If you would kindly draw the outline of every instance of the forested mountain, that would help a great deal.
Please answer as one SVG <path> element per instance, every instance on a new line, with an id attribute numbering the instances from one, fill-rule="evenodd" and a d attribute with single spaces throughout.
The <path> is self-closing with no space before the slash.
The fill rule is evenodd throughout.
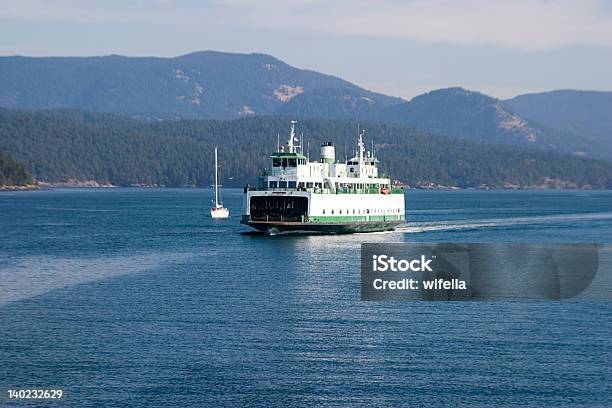
<path id="1" fill-rule="evenodd" d="M 28 163 L 33 174 L 42 181 L 58 181 L 70 178 L 112 183 L 116 185 L 153 184 L 172 186 L 192 185 L 207 186 L 211 184 L 213 148 L 219 145 L 222 178 L 225 185 L 241 185 L 247 182 L 254 183 L 260 170 L 269 165 L 270 154 L 276 147 L 276 134 L 281 133 L 281 141 L 287 138 L 289 117 L 256 117 L 225 121 L 210 120 L 150 121 L 122 118 L 114 115 L 68 111 L 52 111 L 34 112 L 0 109 L 0 150 L 8 152 L 16 159 Z M 376 154 L 382 161 L 382 169 L 390 173 L 392 177 L 413 185 L 437 184 L 464 187 L 517 185 L 598 188 L 612 188 L 612 163 L 547 152 L 491 145 L 464 140 L 436 136 L 401 126 L 376 123 L 361 123 L 366 129 L 368 147 L 373 137 Z M 356 142 L 357 125 L 355 121 L 323 119 L 304 119 L 299 122 L 299 132 L 304 134 L 304 145 L 310 145 L 310 159 L 317 159 L 319 143 L 332 140 L 335 144 L 338 159 L 351 154 Z"/>
<path id="2" fill-rule="evenodd" d="M 104 112 L 151 119 L 228 119 L 261 115 L 277 115 L 378 121 L 401 124 L 431 133 L 477 141 L 551 150 L 612 160 L 608 96 L 588 93 L 573 99 L 564 94 L 519 97 L 509 101 L 502 101 L 480 93 L 458 88 L 436 90 L 407 101 L 367 91 L 339 78 L 293 67 L 271 56 L 260 54 L 239 54 L 205 51 L 172 58 L 138 58 L 121 56 L 32 58 L 24 57 L 0 57 L 0 107 L 28 109 L 68 108 L 97 112 Z M 543 104 L 550 104 L 550 110 L 546 110 L 533 98 L 544 98 Z"/>
<path id="3" fill-rule="evenodd" d="M 509 100 L 503 101 L 518 114 L 553 129 L 557 129 L 578 135 L 598 145 L 604 145 L 612 155 L 612 92 L 585 91 L 573 90 L 560 90 L 548 92 L 521 95 Z"/>
<path id="4" fill-rule="evenodd" d="M 357 92 L 345 89 L 320 89 L 309 93 L 305 93 L 298 95 L 290 101 L 279 108 L 277 113 L 288 116 L 362 120 L 366 120 L 383 121 L 388 118 L 384 115 L 387 109 L 391 109 L 397 106 L 408 103 L 404 101 L 388 105 L 378 104 L 372 99 Z M 398 122 L 402 121 L 402 117 L 393 117 L 391 121 Z"/>
<path id="5" fill-rule="evenodd" d="M 296 96 L 324 89 L 346 90 L 368 99 L 375 105 L 399 103 L 399 99 L 367 91 L 339 78 L 293 67 L 271 56 L 260 54 L 239 54 L 205 51 L 172 58 L 140 58 L 123 56 L 39 58 L 17 57 L 0 57 L 0 107 L 33 109 L 68 108 L 142 116 L 152 118 L 235 118 L 257 114 L 263 115 L 272 114 Z"/>
<path id="6" fill-rule="evenodd" d="M 612 159 L 612 151 L 605 149 L 602 143 L 591 141 L 578 134 L 571 133 L 563 129 L 552 129 L 533 121 L 528 120 L 517 114 L 501 100 L 476 92 L 460 88 L 448 88 L 434 91 L 415 97 L 410 101 L 383 108 L 376 118 L 386 121 L 404 124 L 417 129 L 451 137 L 460 137 L 470 140 L 552 150 L 601 158 Z"/>
<path id="7" fill-rule="evenodd" d="M 0 186 L 22 186 L 32 184 L 33 180 L 24 165 L 18 163 L 9 156 L 0 152 Z"/>
<path id="8" fill-rule="evenodd" d="M 449 88 L 436 90 L 397 104 L 382 106 L 365 97 L 346 90 L 322 90 L 297 96 L 278 111 L 287 115 L 334 118 L 351 118 L 401 124 L 424 131 L 450 137 L 458 137 L 474 141 L 543 149 L 607 159 L 612 159 L 612 151 L 600 140 L 594 140 L 581 136 L 583 132 L 569 126 L 553 128 L 550 120 L 544 125 L 534 121 L 528 120 L 517 114 L 504 102 L 481 93 L 459 88 Z M 611 120 L 606 118 L 603 123 Z M 566 120 L 571 124 L 573 120 Z"/>

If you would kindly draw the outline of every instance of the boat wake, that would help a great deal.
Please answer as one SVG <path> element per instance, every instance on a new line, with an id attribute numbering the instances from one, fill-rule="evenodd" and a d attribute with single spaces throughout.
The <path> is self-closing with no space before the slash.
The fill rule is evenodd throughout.
<path id="1" fill-rule="evenodd" d="M 605 212 L 601 213 L 564 214 L 556 215 L 520 217 L 482 219 L 471 222 L 466 222 L 466 220 L 446 221 L 420 222 L 409 222 L 396 228 L 396 232 L 409 233 L 417 233 L 441 231 L 446 231 L 467 230 L 485 228 L 514 226 L 517 225 L 536 225 L 554 223 L 561 223 L 600 220 L 612 220 L 612 212 Z"/>
<path id="2" fill-rule="evenodd" d="M 61 289 L 80 284 L 89 283 L 119 276 L 134 274 L 156 269 L 180 259 L 185 256 L 179 253 L 161 255 L 157 254 L 147 254 L 128 256 L 106 257 L 82 259 L 76 258 L 65 258 L 45 256 L 33 256 L 19 259 L 8 264 L 2 264 L 5 260 L 0 258 L 0 269 L 0 307 L 13 302 L 38 296 L 54 290 Z"/>

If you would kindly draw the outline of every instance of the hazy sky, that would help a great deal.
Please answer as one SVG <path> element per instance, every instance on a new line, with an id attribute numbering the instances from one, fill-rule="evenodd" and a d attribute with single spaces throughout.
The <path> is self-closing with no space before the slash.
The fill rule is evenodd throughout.
<path id="1" fill-rule="evenodd" d="M 298 67 L 312 69 L 341 77 L 369 89 L 406 98 L 440 87 L 461 86 L 503 98 L 522 93 L 564 88 L 602 90 L 612 90 L 612 1 L 594 0 L 570 1 L 536 0 L 431 0 L 343 0 L 335 1 L 313 0 L 199 0 L 102 0 L 98 1 L 54 0 L 0 0 L 0 55 L 59 56 L 120 54 L 134 56 L 174 56 L 200 50 L 268 53 Z"/>

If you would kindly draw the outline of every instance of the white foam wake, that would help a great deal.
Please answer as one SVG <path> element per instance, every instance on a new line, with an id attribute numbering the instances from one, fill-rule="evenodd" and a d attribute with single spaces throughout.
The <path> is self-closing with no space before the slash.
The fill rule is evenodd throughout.
<path id="1" fill-rule="evenodd" d="M 436 231 L 442 231 L 465 230 L 491 227 L 495 227 L 519 225 L 533 225 L 551 223 L 561 223 L 581 221 L 603 220 L 612 219 L 612 212 L 601 212 L 598 213 L 564 214 L 554 215 L 500 218 L 482 219 L 469 222 L 465 220 L 447 221 L 425 222 L 409 222 L 398 227 L 397 231 L 408 233 L 416 233 Z"/>

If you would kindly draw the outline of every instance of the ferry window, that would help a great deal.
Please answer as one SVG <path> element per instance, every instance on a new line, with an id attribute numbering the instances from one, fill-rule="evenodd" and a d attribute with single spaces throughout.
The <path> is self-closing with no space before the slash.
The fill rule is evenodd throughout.
<path id="1" fill-rule="evenodd" d="M 282 160 L 282 167 L 287 167 L 287 160 L 288 159 L 284 158 Z"/>
<path id="2" fill-rule="evenodd" d="M 326 214 L 326 210 L 324 209 L 322 209 L 322 214 L 326 215 L 324 214 Z"/>
<path id="3" fill-rule="evenodd" d="M 280 181 L 279 183 L 279 187 L 282 188 L 286 188 L 287 186 L 287 182 L 285 181 Z"/>
<path id="4" fill-rule="evenodd" d="M 354 168 L 351 167 L 350 170 L 351 173 L 354 173 Z"/>
<path id="5" fill-rule="evenodd" d="M 340 209 L 339 212 L 339 214 L 342 214 L 342 209 Z"/>
<path id="6" fill-rule="evenodd" d="M 288 184 L 288 188 L 296 188 L 296 182 L 294 181 L 289 181 Z"/>
<path id="7" fill-rule="evenodd" d="M 313 187 L 313 183 L 311 182 L 307 182 L 306 185 L 307 188 L 311 188 Z"/>
<path id="8" fill-rule="evenodd" d="M 297 160 L 295 159 L 289 159 L 288 161 L 289 167 L 296 167 L 297 165 Z"/>
<path id="9" fill-rule="evenodd" d="M 334 209 L 332 209 L 331 212 L 331 214 L 334 214 Z"/>
<path id="10" fill-rule="evenodd" d="M 273 167 L 277 167 L 281 166 L 281 159 L 277 158 L 273 158 Z"/>
<path id="11" fill-rule="evenodd" d="M 355 214 L 355 209 L 354 210 L 353 208 L 352 213 Z"/>
<path id="12" fill-rule="evenodd" d="M 368 210 L 367 208 L 366 213 L 369 214 L 370 212 L 369 208 Z"/>
<path id="13" fill-rule="evenodd" d="M 316 183 L 316 187 L 318 188 L 322 188 L 322 183 Z"/>
<path id="14" fill-rule="evenodd" d="M 269 183 L 269 187 L 272 188 L 277 188 L 278 184 L 277 181 L 270 181 Z"/>

